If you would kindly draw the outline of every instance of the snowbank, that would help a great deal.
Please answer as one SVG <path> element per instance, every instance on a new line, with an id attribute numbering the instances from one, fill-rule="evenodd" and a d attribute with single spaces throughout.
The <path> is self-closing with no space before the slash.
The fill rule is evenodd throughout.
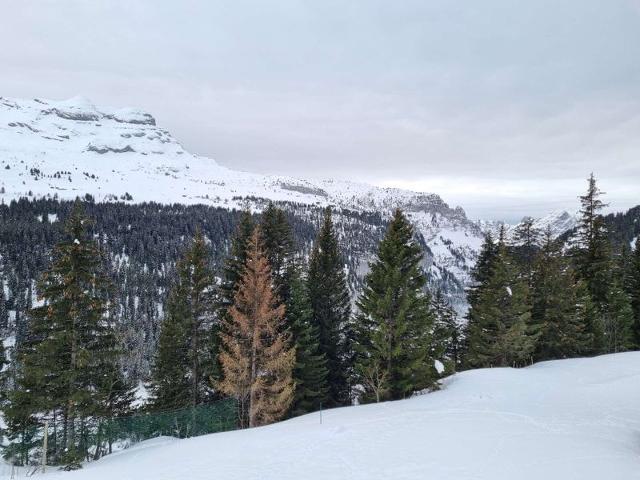
<path id="1" fill-rule="evenodd" d="M 594 358 L 547 362 L 524 369 L 487 369 L 467 372 L 448 378 L 444 390 L 407 400 L 325 411 L 320 425 L 318 413 L 270 426 L 251 430 L 217 434 L 186 440 L 158 440 L 145 443 L 92 464 L 79 472 L 47 474 L 52 479 L 137 479 L 244 479 L 284 480 L 345 479 L 434 479 L 438 480 L 491 479 L 571 480 L 640 478 L 640 351 Z"/>

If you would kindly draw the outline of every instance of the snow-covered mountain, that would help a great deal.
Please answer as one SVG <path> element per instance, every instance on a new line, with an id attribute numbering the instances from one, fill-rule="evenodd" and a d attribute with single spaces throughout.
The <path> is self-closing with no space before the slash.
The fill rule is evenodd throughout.
<path id="1" fill-rule="evenodd" d="M 358 212 L 379 212 L 388 217 L 395 208 L 402 208 L 415 224 L 429 249 L 425 264 L 434 278 L 448 284 L 458 297 L 455 301 L 464 309 L 464 288 L 469 282 L 469 274 L 481 245 L 484 231 L 498 229 L 497 222 L 472 222 L 461 207 L 452 208 L 436 194 L 381 187 L 342 180 L 308 180 L 284 176 L 264 175 L 233 170 L 220 165 L 210 158 L 191 154 L 148 113 L 133 108 L 115 109 L 96 106 L 81 96 L 64 101 L 11 99 L 0 97 L 0 200 L 5 202 L 22 197 L 53 197 L 71 199 L 89 194 L 97 201 L 121 201 L 132 203 L 151 201 L 162 203 L 203 204 L 228 208 L 261 207 L 265 199 L 320 207 L 330 205 Z M 575 225 L 575 215 L 562 211 L 538 219 L 535 225 L 543 231 L 549 225 L 557 236 Z M 366 268 L 367 257 L 360 261 Z M 510 233 L 517 226 L 509 226 Z"/>
<path id="2" fill-rule="evenodd" d="M 599 357 L 545 362 L 523 369 L 499 368 L 467 371 L 446 379 L 442 390 L 405 400 L 329 410 L 322 413 L 322 419 L 315 413 L 265 427 L 210 435 L 183 440 L 158 438 L 106 457 L 75 472 L 52 472 L 45 475 L 53 479 L 129 480 L 186 478 L 193 480 L 217 478 L 245 480 L 384 479 L 493 480 L 532 479 L 592 480 L 638 478 L 640 467 L 638 428 L 640 424 L 640 352 L 630 352 Z M 0 477 L 11 474 L 9 467 L 0 466 Z"/>
<path id="3" fill-rule="evenodd" d="M 577 226 L 579 216 L 578 212 L 571 212 L 564 210 L 557 210 L 551 212 L 545 216 L 533 219 L 533 228 L 542 234 L 549 230 L 554 239 Z M 512 239 L 514 234 L 520 225 L 526 220 L 531 218 L 526 216 L 522 221 L 516 224 L 509 224 L 497 221 L 482 221 L 478 222 L 481 229 L 485 232 L 491 232 L 494 237 L 498 237 L 501 226 L 505 228 L 507 239 Z"/>
<path id="4" fill-rule="evenodd" d="M 539 231 L 544 233 L 549 229 L 553 237 L 557 237 L 572 229 L 577 226 L 579 217 L 579 211 L 569 212 L 565 210 L 557 210 L 535 220 L 533 226 Z"/>
<path id="5" fill-rule="evenodd" d="M 482 232 L 479 226 L 467 218 L 463 209 L 449 207 L 438 195 L 390 188 L 381 188 L 361 183 L 338 180 L 306 180 L 283 176 L 273 176 L 237 171 L 221 166 L 212 159 L 188 153 L 168 131 L 160 127 L 150 114 L 134 109 L 115 109 L 94 106 L 89 100 L 79 97 L 65 101 L 8 99 L 0 97 L 0 202 L 23 197 L 56 196 L 61 199 L 70 199 L 90 193 L 96 201 L 157 202 L 164 203 L 205 204 L 230 208 L 257 205 L 256 198 L 321 206 L 332 205 L 351 210 L 366 212 L 376 211 L 388 215 L 396 208 L 402 208 L 415 223 L 431 251 L 428 261 L 434 275 L 446 275 L 462 285 L 468 283 L 468 275 L 482 241 Z"/>

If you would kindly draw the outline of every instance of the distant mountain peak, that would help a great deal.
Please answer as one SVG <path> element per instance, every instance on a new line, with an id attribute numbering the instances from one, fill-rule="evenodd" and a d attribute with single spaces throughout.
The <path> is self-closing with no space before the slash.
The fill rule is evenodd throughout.
<path id="1" fill-rule="evenodd" d="M 542 234 L 549 230 L 553 238 L 557 238 L 566 232 L 573 229 L 578 224 L 579 214 L 577 211 L 573 212 L 566 210 L 559 209 L 551 212 L 541 217 L 537 218 L 526 216 L 517 224 L 510 224 L 500 221 L 484 221 L 478 222 L 481 229 L 485 232 L 490 232 L 497 238 L 500 228 L 504 226 L 506 230 L 507 238 L 511 239 L 517 228 L 529 219 L 533 219 L 533 227 Z"/>

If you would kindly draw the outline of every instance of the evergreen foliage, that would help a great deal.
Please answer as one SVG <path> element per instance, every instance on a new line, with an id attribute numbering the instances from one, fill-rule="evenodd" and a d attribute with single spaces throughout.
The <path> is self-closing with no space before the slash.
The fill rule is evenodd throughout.
<path id="1" fill-rule="evenodd" d="M 634 252 L 630 259 L 630 264 L 627 288 L 630 297 L 633 314 L 633 320 L 632 331 L 635 348 L 640 348 L 640 237 L 638 237 L 635 242 L 635 247 Z"/>
<path id="2" fill-rule="evenodd" d="M 545 234 L 543 245 L 534 263 L 532 282 L 532 323 L 540 326 L 540 334 L 536 347 L 535 360 L 547 360 L 572 357 L 590 353 L 594 350 L 593 332 L 589 328 L 588 312 L 584 311 L 579 300 L 575 274 L 567 259 L 562 253 L 561 244 L 553 239 L 550 229 Z"/>
<path id="3" fill-rule="evenodd" d="M 614 353 L 627 350 L 633 347 L 634 343 L 633 333 L 634 319 L 634 315 L 630 297 L 625 290 L 623 282 L 624 277 L 625 265 L 614 262 L 612 266 L 605 303 L 601 307 L 601 312 L 603 320 L 605 346 L 604 351 L 607 353 Z"/>
<path id="4" fill-rule="evenodd" d="M 260 229 L 262 237 L 262 241 L 267 259 L 271 269 L 274 284 L 281 301 L 287 304 L 289 296 L 289 283 L 293 268 L 294 249 L 295 245 L 292 230 L 285 213 L 282 209 L 275 207 L 273 203 L 270 203 L 263 213 L 260 225 Z"/>
<path id="5" fill-rule="evenodd" d="M 233 304 L 240 280 L 243 274 L 247 257 L 247 250 L 250 240 L 255 228 L 255 224 L 250 211 L 244 210 L 241 215 L 231 242 L 230 249 L 223 268 L 223 281 L 219 288 L 219 317 L 223 318 L 227 316 L 227 311 Z"/>
<path id="6" fill-rule="evenodd" d="M 432 296 L 431 307 L 434 317 L 434 343 L 441 346 L 443 350 L 443 359 L 448 371 L 456 371 L 461 366 L 462 360 L 462 327 L 458 321 L 458 315 L 456 311 L 447 300 L 440 289 Z"/>
<path id="7" fill-rule="evenodd" d="M 437 379 L 434 361 L 442 352 L 434 346 L 433 325 L 434 320 L 430 308 L 430 300 L 425 291 L 426 278 L 421 269 L 422 251 L 419 245 L 415 242 L 413 228 L 401 211 L 396 210 L 385 236 L 379 246 L 375 261 L 370 266 L 370 273 L 366 276 L 364 290 L 357 303 L 359 311 L 356 321 L 356 374 L 358 382 L 363 388 L 362 397 L 363 401 L 394 399 L 401 399 L 419 390 L 434 387 Z"/>
<path id="8" fill-rule="evenodd" d="M 6 398 L 6 376 L 5 367 L 8 363 L 7 357 L 2 337 L 0 337 L 0 405 L 1 407 Z"/>
<path id="9" fill-rule="evenodd" d="M 587 284 L 593 300 L 596 306 L 601 309 L 606 304 L 609 284 L 611 253 L 605 223 L 601 212 L 607 205 L 600 198 L 603 193 L 597 186 L 595 177 L 592 173 L 588 180 L 588 187 L 585 195 L 580 196 L 581 208 L 581 217 L 578 229 L 578 249 L 576 253 L 576 263 L 580 276 Z"/>
<path id="10" fill-rule="evenodd" d="M 533 218 L 529 217 L 525 217 L 522 221 L 516 228 L 514 232 L 513 239 L 515 245 L 514 252 L 514 256 L 520 263 L 523 275 L 526 280 L 529 287 L 531 288 L 533 279 L 533 272 L 535 256 L 539 248 L 539 244 L 541 239 L 541 232 L 536 229 Z"/>
<path id="11" fill-rule="evenodd" d="M 109 410 L 113 393 L 109 384 L 116 380 L 123 385 L 118 395 L 119 411 L 127 410 L 127 389 L 119 375 L 117 361 L 120 353 L 113 324 L 106 316 L 110 285 L 102 270 L 102 259 L 97 245 L 91 238 L 88 231 L 89 221 L 78 202 L 67 223 L 67 239 L 55 248 L 53 263 L 43 276 L 38 286 L 38 292 L 43 304 L 31 310 L 31 321 L 28 338 L 20 349 L 18 357 L 19 366 L 15 389 L 9 393 L 9 407 L 5 412 L 9 426 L 9 437 L 17 441 L 18 452 L 7 451 L 8 456 L 20 455 L 23 461 L 27 460 L 36 429 L 48 417 L 61 430 L 52 443 L 51 462 L 64 464 L 68 468 L 77 468 L 82 460 L 87 458 L 89 445 L 85 441 L 86 432 L 94 418 Z"/>
<path id="12" fill-rule="evenodd" d="M 490 231 L 485 237 L 475 265 L 471 272 L 473 283 L 472 287 L 467 290 L 467 297 L 470 304 L 474 303 L 477 299 L 486 283 L 492 276 L 497 254 L 497 246 Z"/>
<path id="13" fill-rule="evenodd" d="M 153 398 L 153 407 L 162 410 L 198 405 L 208 399 L 211 395 L 210 377 L 216 356 L 210 346 L 214 325 L 213 318 L 215 302 L 214 295 L 214 278 L 211 270 L 208 250 L 204 236 L 198 231 L 191 245 L 177 265 L 177 279 L 168 299 L 166 319 L 162 327 L 152 383 Z"/>
<path id="14" fill-rule="evenodd" d="M 298 273 L 291 277 L 289 301 L 287 307 L 286 313 L 296 353 L 296 359 L 293 371 L 293 377 L 295 384 L 295 393 L 290 414 L 294 416 L 314 411 L 320 408 L 327 394 L 327 375 L 326 360 L 320 349 L 317 327 L 312 323 L 312 309 L 307 284 Z"/>
<path id="15" fill-rule="evenodd" d="M 293 232 L 284 211 L 270 203 L 262 214 L 260 225 L 261 238 L 265 253 L 271 269 L 275 292 L 285 307 L 284 325 L 291 335 L 291 341 L 296 349 L 296 361 L 293 376 L 296 388 L 290 414 L 298 415 L 318 409 L 327 393 L 327 378 L 326 360 L 319 350 L 318 330 L 311 322 L 311 304 L 307 285 L 301 277 L 299 269 L 295 264 Z"/>
<path id="16" fill-rule="evenodd" d="M 593 300 L 587 283 L 582 280 L 578 280 L 576 286 L 576 304 L 578 321 L 585 325 L 585 341 L 583 355 L 596 355 L 603 352 L 605 347 L 604 338 L 603 324 L 600 312 Z"/>
<path id="17" fill-rule="evenodd" d="M 4 289 L 4 285 L 2 285 L 3 288 L 0 288 L 0 332 L 6 332 L 8 325 L 9 316 L 5 298 Z M 0 256 L 0 280 L 4 277 L 2 266 L 2 260 Z"/>
<path id="18" fill-rule="evenodd" d="M 513 259 L 509 254 L 502 233 L 490 270 L 489 276 L 473 298 L 468 315 L 469 321 L 467 330 L 468 340 L 468 348 L 466 354 L 466 365 L 477 368 L 495 366 L 521 366 L 531 361 L 538 333 L 531 323 L 531 314 L 529 304 L 529 292 L 527 284 L 521 277 Z"/>
<path id="19" fill-rule="evenodd" d="M 497 256 L 497 246 L 490 231 L 485 236 L 485 237 L 475 265 L 471 271 L 472 286 L 467 289 L 467 297 L 470 307 L 467 313 L 466 318 L 467 322 L 463 329 L 462 358 L 463 367 L 468 368 L 473 366 L 469 361 L 469 353 L 472 347 L 475 351 L 482 345 L 488 345 L 491 341 L 491 331 L 486 329 L 481 323 L 482 317 L 476 314 L 476 310 L 472 307 L 479 304 L 481 296 L 486 288 L 491 277 L 492 277 Z"/>
<path id="20" fill-rule="evenodd" d="M 327 363 L 328 392 L 323 405 L 330 407 L 350 404 L 351 399 L 350 384 L 349 379 L 351 375 L 351 332 L 349 323 L 350 313 L 350 296 L 347 286 L 343 260 L 339 250 L 337 237 L 333 225 L 331 208 L 326 208 L 323 222 L 314 245 L 309 264 L 308 287 L 312 310 L 312 324 L 318 329 L 320 352 L 325 356 Z"/>

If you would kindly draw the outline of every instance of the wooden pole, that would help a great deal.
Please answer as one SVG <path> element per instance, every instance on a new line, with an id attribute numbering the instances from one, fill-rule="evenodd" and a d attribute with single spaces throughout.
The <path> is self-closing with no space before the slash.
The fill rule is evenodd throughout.
<path id="1" fill-rule="evenodd" d="M 45 473 L 47 461 L 48 438 L 48 420 L 45 420 L 44 427 L 43 449 L 42 458 L 42 473 Z"/>

